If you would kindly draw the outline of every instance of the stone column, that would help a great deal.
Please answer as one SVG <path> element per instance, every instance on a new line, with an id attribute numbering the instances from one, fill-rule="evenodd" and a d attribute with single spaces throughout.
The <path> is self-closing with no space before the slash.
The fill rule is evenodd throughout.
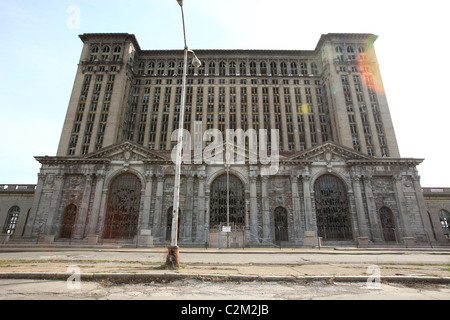
<path id="1" fill-rule="evenodd" d="M 313 216 L 312 202 L 310 186 L 310 182 L 311 178 L 308 172 L 302 176 L 303 188 L 304 203 L 305 211 L 305 220 L 306 222 L 305 231 L 317 231 L 317 226 L 315 220 Z"/>
<path id="2" fill-rule="evenodd" d="M 53 191 L 50 204 L 48 216 L 45 229 L 45 235 L 54 236 L 57 231 L 55 227 L 55 221 L 57 221 L 57 216 L 60 206 L 61 198 L 64 185 L 64 175 L 56 175 L 54 183 Z"/>
<path id="3" fill-rule="evenodd" d="M 99 236 L 97 229 L 100 213 L 101 202 L 103 193 L 104 182 L 105 176 L 103 173 L 98 173 L 96 179 L 97 179 L 96 184 L 93 203 L 92 210 L 89 221 L 88 234 L 88 235 L 93 236 Z"/>
<path id="4" fill-rule="evenodd" d="M 301 208 L 299 195 L 298 184 L 298 178 L 297 174 L 291 174 L 291 180 L 292 202 L 293 214 L 294 228 L 293 241 L 296 242 L 303 238 L 303 231 L 301 227 Z"/>
<path id="5" fill-rule="evenodd" d="M 184 223 L 182 232 L 183 236 L 183 242 L 192 242 L 192 230 L 193 200 L 194 178 L 194 174 L 190 173 L 186 175 L 187 184 L 186 182 L 187 189 L 186 192 L 186 196 L 184 204 L 184 210 L 183 214 L 185 219 L 181 219 L 185 222 Z"/>
<path id="6" fill-rule="evenodd" d="M 77 239 L 83 239 L 84 235 L 84 232 L 86 228 L 86 223 L 91 194 L 92 187 L 93 181 L 93 174 L 85 174 L 85 187 L 82 198 L 82 204 L 80 208 L 75 227 L 75 231 L 74 238 Z"/>
<path id="7" fill-rule="evenodd" d="M 162 237 L 161 230 L 162 205 L 164 188 L 164 175 L 163 173 L 159 173 L 155 176 L 157 176 L 157 185 L 156 198 L 154 210 L 153 232 L 155 238 L 159 239 Z"/>
<path id="8" fill-rule="evenodd" d="M 198 177 L 198 184 L 199 182 L 198 190 L 197 209 L 198 213 L 197 220 L 197 226 L 196 241 L 199 242 L 205 242 L 205 228 L 206 224 L 205 217 L 206 210 L 205 201 L 205 182 L 206 176 L 203 174 L 199 174 Z"/>
<path id="9" fill-rule="evenodd" d="M 144 195 L 144 201 L 142 218 L 141 223 L 141 229 L 148 229 L 150 228 L 149 223 L 150 225 L 150 212 L 151 200 L 153 184 L 153 173 L 149 171 L 147 171 L 145 175 L 146 177 L 146 185 Z"/>
<path id="10" fill-rule="evenodd" d="M 399 223 L 402 229 L 401 236 L 404 237 L 413 237 L 412 231 L 409 225 L 408 220 L 406 202 L 403 191 L 402 182 L 402 175 L 395 175 L 391 178 L 393 178 L 394 191 L 398 210 L 399 214 L 399 219 L 398 224 Z"/>
<path id="11" fill-rule="evenodd" d="M 103 235 L 105 219 L 106 210 L 108 195 L 108 190 L 104 189 L 103 188 L 100 203 L 99 218 L 98 216 L 97 223 L 96 232 L 95 234 L 99 235 L 99 237 Z"/>
<path id="12" fill-rule="evenodd" d="M 380 219 L 378 218 L 375 201 L 373 194 L 373 191 L 371 181 L 372 177 L 367 175 L 366 174 L 363 178 L 365 194 L 368 211 L 370 226 L 371 231 L 374 242 L 383 242 L 382 231 L 380 223 Z"/>
<path id="13" fill-rule="evenodd" d="M 361 190 L 360 181 L 361 176 L 357 174 L 355 174 L 351 177 L 352 179 L 352 185 L 354 194 L 356 209 L 356 213 L 358 221 L 358 237 L 367 237 L 369 236 L 367 224 L 364 207 Z"/>
<path id="14" fill-rule="evenodd" d="M 27 223 L 24 235 L 25 238 L 31 238 L 35 229 L 39 227 L 34 225 L 36 224 L 38 218 L 39 210 L 40 203 L 43 189 L 46 176 L 45 174 L 39 173 L 38 176 L 38 181 L 36 189 L 33 200 L 32 209 L 31 207 L 28 223 Z"/>
<path id="15" fill-rule="evenodd" d="M 205 241 L 209 243 L 210 229 L 210 211 L 209 213 L 210 207 L 210 189 L 209 185 L 205 184 L 205 216 L 204 218 L 205 222 L 204 227 L 205 233 L 204 235 Z"/>
<path id="16" fill-rule="evenodd" d="M 422 222 L 424 229 L 430 240 L 431 241 L 435 242 L 436 240 L 434 236 L 433 229 L 430 220 L 428 216 L 428 212 L 426 207 L 421 185 L 420 184 L 420 177 L 415 169 L 415 172 L 412 178 L 416 195 L 417 202 L 419 209 Z"/>
<path id="17" fill-rule="evenodd" d="M 263 176 L 261 177 L 262 187 L 262 202 L 263 224 L 263 238 L 266 242 L 271 240 L 270 219 L 270 206 L 268 190 L 268 178 L 267 176 Z"/>
<path id="18" fill-rule="evenodd" d="M 254 173 L 250 173 L 250 219 L 249 223 L 250 225 L 250 229 L 251 237 L 250 235 L 251 242 L 256 243 L 258 242 L 258 230 L 257 209 L 257 195 L 256 176 Z"/>

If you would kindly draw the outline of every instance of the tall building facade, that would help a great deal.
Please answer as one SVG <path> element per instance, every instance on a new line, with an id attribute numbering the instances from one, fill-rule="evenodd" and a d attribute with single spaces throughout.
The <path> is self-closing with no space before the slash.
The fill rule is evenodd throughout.
<path id="1" fill-rule="evenodd" d="M 217 244 L 227 237 L 227 245 L 240 246 L 270 245 L 282 242 L 288 245 L 304 245 L 319 236 L 325 242 L 355 243 L 359 241 L 386 243 L 404 241 L 436 241 L 427 214 L 416 168 L 423 159 L 401 159 L 374 48 L 375 36 L 371 34 L 328 34 L 321 37 L 315 50 L 196 50 L 202 66 L 188 65 L 184 127 L 186 133 L 184 158 L 181 183 L 179 238 L 181 245 Z M 27 238 L 45 235 L 57 241 L 135 241 L 142 234 L 152 234 L 156 244 L 170 240 L 175 167 L 170 155 L 178 142 L 173 133 L 178 128 L 182 95 L 183 52 L 178 50 L 142 50 L 133 34 L 82 34 L 83 48 L 56 157 L 35 157 L 42 164 L 33 205 L 24 233 Z M 232 233 L 225 238 L 219 231 L 225 225 L 232 225 Z M 237 132 L 244 133 L 242 142 L 237 144 Z M 221 153 L 219 149 L 230 150 L 231 157 L 225 159 L 228 153 Z"/>

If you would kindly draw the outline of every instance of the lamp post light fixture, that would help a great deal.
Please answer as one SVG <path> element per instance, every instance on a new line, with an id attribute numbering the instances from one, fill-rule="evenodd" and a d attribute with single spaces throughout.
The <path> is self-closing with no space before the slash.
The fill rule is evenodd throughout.
<path id="1" fill-rule="evenodd" d="M 181 170 L 182 158 L 183 134 L 184 123 L 185 105 L 186 99 L 185 94 L 186 90 L 187 70 L 188 52 L 192 53 L 194 57 L 192 62 L 195 67 L 201 67 L 201 62 L 192 50 L 189 50 L 187 45 L 185 23 L 183 5 L 183 0 L 177 0 L 177 2 L 181 8 L 183 24 L 184 41 L 185 45 L 184 50 L 184 62 L 182 84 L 181 102 L 179 122 L 178 138 L 176 158 L 176 168 L 174 188 L 173 211 L 172 220 L 171 243 L 168 249 L 168 253 L 165 266 L 178 269 L 179 265 L 178 229 L 179 205 L 180 192 Z"/>

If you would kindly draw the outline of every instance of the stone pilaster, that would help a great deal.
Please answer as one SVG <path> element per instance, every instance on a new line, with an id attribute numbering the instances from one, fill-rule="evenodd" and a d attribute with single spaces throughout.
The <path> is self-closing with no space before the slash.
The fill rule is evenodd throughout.
<path id="1" fill-rule="evenodd" d="M 356 213 L 358 225 L 358 237 L 369 237 L 369 232 L 367 224 L 363 201 L 360 182 L 361 176 L 358 174 L 353 174 L 351 178 L 352 178 L 352 185 L 353 189 L 356 208 Z"/>
<path id="2" fill-rule="evenodd" d="M 93 183 L 93 174 L 85 174 L 85 185 L 83 194 L 82 199 L 82 204 L 80 208 L 75 227 L 74 239 L 83 239 L 85 229 L 89 206 L 91 194 Z"/>
<path id="3" fill-rule="evenodd" d="M 92 209 L 92 211 L 89 219 L 88 234 L 91 235 L 95 235 L 100 236 L 97 229 L 98 225 L 103 194 L 104 182 L 105 177 L 104 173 L 98 173 L 96 177 L 97 180 L 95 189 L 94 198 Z"/>

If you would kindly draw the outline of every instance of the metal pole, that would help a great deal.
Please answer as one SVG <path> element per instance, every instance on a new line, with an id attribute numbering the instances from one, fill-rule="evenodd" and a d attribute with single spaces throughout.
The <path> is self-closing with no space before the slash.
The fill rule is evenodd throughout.
<path id="1" fill-rule="evenodd" d="M 185 46 L 184 51 L 184 63 L 182 83 L 181 103 L 180 110 L 179 128 L 178 135 L 178 140 L 176 158 L 176 168 L 174 188 L 173 211 L 171 243 L 168 249 L 168 253 L 166 261 L 166 266 L 175 268 L 179 268 L 179 251 L 177 235 L 178 235 L 178 226 L 179 204 L 180 190 L 181 170 L 182 158 L 183 136 L 185 105 L 185 97 L 187 73 L 188 50 L 186 38 L 183 4 L 179 2 L 181 8 L 183 23 L 183 29 Z"/>
<path id="2" fill-rule="evenodd" d="M 227 177 L 227 227 L 231 226 L 230 225 L 229 218 L 230 218 L 229 203 L 229 175 L 230 165 L 228 164 L 226 165 Z M 229 248 L 229 233 L 227 233 L 227 248 Z"/>

